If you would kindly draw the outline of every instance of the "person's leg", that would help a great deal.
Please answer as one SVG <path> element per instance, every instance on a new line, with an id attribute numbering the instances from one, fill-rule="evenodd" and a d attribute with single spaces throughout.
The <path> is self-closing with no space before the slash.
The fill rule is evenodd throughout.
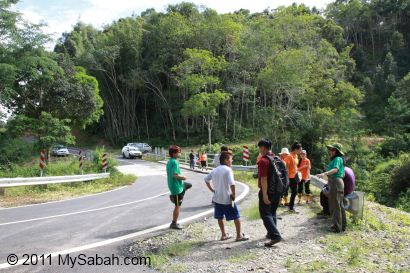
<path id="1" fill-rule="evenodd" d="M 334 227 L 336 231 L 340 232 L 343 230 L 342 223 L 342 211 L 343 193 L 344 185 L 342 179 L 338 178 L 330 178 L 329 180 L 330 194 L 329 199 L 331 216 L 332 216 L 333 227 Z"/>
<path id="2" fill-rule="evenodd" d="M 180 206 L 175 205 L 173 213 L 173 218 L 172 222 L 175 223 L 177 223 L 178 217 L 179 219 L 180 210 Z"/>
<path id="3" fill-rule="evenodd" d="M 346 212 L 343 206 L 343 201 L 344 195 L 342 194 L 341 198 L 342 202 L 341 207 L 342 223 L 342 231 L 345 231 L 346 229 L 347 223 L 346 216 Z"/>
<path id="4" fill-rule="evenodd" d="M 227 237 L 225 230 L 224 223 L 223 219 L 218 219 L 218 223 L 221 233 L 221 239 L 223 239 Z"/>
<path id="5" fill-rule="evenodd" d="M 267 232 L 269 239 L 274 240 L 280 240 L 281 238 L 280 234 L 275 225 L 272 213 L 273 210 L 271 205 L 267 205 L 263 202 L 263 198 L 260 190 L 258 197 L 259 195 L 259 209 L 260 215 L 263 221 L 263 223 L 267 231 Z M 278 203 L 276 204 L 276 208 L 277 208 Z M 279 199 L 277 200 L 278 202 L 277 203 L 279 202 Z"/>
<path id="6" fill-rule="evenodd" d="M 310 180 L 307 180 L 305 183 L 305 187 L 306 199 L 306 203 L 308 204 L 312 201 L 312 197 L 310 189 Z"/>
<path id="7" fill-rule="evenodd" d="M 237 234 L 236 238 L 238 239 L 242 237 L 241 226 L 241 224 L 239 218 L 237 219 L 235 219 L 234 222 L 236 230 L 236 236 Z"/>
<path id="8" fill-rule="evenodd" d="M 328 197 L 324 194 L 323 189 L 320 193 L 320 203 L 323 209 L 323 211 L 322 211 L 324 215 L 330 215 L 329 204 Z"/>
<path id="9" fill-rule="evenodd" d="M 290 179 L 290 183 L 291 195 L 290 199 L 289 208 L 290 210 L 294 210 L 294 206 L 295 200 L 297 193 L 297 184 L 296 179 Z"/>
<path id="10" fill-rule="evenodd" d="M 271 201 L 271 203 L 270 207 L 272 216 L 273 217 L 273 221 L 275 225 L 275 234 L 277 237 L 281 237 L 279 230 L 278 232 L 277 223 L 277 209 L 279 205 L 280 200 L 280 196 L 278 195 L 274 195 L 270 197 Z"/>
<path id="11" fill-rule="evenodd" d="M 298 204 L 300 204 L 302 199 L 303 190 L 305 182 L 304 181 L 303 179 L 301 182 L 297 184 L 298 200 Z"/>

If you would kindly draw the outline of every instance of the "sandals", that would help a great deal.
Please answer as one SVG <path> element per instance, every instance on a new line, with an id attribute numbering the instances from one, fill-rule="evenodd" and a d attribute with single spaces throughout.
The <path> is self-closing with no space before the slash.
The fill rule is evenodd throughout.
<path id="1" fill-rule="evenodd" d="M 230 239 L 233 237 L 229 234 L 228 234 L 225 236 L 221 237 L 220 241 L 225 241 Z"/>
<path id="2" fill-rule="evenodd" d="M 241 237 L 240 238 L 236 238 L 235 242 L 236 241 L 237 242 L 241 242 L 249 240 L 249 237 L 248 237 L 243 233 Z"/>

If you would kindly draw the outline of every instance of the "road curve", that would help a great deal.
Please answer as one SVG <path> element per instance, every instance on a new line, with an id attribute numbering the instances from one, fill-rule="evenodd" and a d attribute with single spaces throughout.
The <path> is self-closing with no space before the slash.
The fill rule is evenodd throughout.
<path id="1" fill-rule="evenodd" d="M 162 229 L 169 223 L 173 206 L 169 199 L 164 165 L 138 160 L 126 160 L 120 159 L 118 169 L 124 173 L 131 173 L 138 176 L 137 181 L 130 186 L 100 194 L 56 202 L 0 210 L 0 268 L 9 272 L 74 272 L 68 267 L 58 266 L 55 261 L 51 266 L 30 266 L 22 265 L 8 268 L 6 261 L 7 256 L 12 253 L 20 257 L 24 254 L 38 254 L 63 253 L 67 252 L 96 254 L 110 256 L 114 254 L 119 256 L 123 255 L 123 247 L 131 242 L 133 238 Z M 207 189 L 203 181 L 204 175 L 188 171 L 184 171 L 193 186 L 187 193 L 183 205 L 180 218 L 189 220 L 197 216 L 202 216 L 211 210 L 211 194 Z M 130 266 L 104 267 L 81 266 L 76 268 L 75 272 L 89 272 L 97 270 L 103 272 L 130 272 Z M 140 266 L 131 270 L 133 272 L 147 272 L 151 270 Z M 247 189 L 241 184 L 238 188 L 239 194 Z"/>

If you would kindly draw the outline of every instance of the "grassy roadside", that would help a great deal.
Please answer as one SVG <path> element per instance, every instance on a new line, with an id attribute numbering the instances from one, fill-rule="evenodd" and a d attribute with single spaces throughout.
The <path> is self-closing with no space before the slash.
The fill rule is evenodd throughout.
<path id="1" fill-rule="evenodd" d="M 316 214 L 320 209 L 320 204 L 304 205 L 297 207 L 301 214 L 293 215 L 287 214 L 285 209 L 280 208 L 279 213 L 283 219 L 279 221 L 280 229 L 283 234 L 285 241 L 274 248 L 268 249 L 262 246 L 265 231 L 258 214 L 256 190 L 257 183 L 250 173 L 235 172 L 236 180 L 246 183 L 253 189 L 248 199 L 241 203 L 242 215 L 242 222 L 245 232 L 249 232 L 251 240 L 245 243 L 225 242 L 218 242 L 219 232 L 216 222 L 211 219 L 190 224 L 183 231 L 172 231 L 163 235 L 133 243 L 134 254 L 143 254 L 151 257 L 152 267 L 163 272 L 247 272 L 251 271 L 260 272 L 360 272 L 401 273 L 410 272 L 410 214 L 371 202 L 365 202 L 365 216 L 363 220 L 355 221 L 349 217 L 347 231 L 342 234 L 334 234 L 327 231 L 329 220 L 316 218 Z M 319 192 L 315 190 L 316 200 Z"/>
<path id="2" fill-rule="evenodd" d="M 29 204 L 44 203 L 44 202 L 67 199 L 71 198 L 108 191 L 119 187 L 132 184 L 137 178 L 132 175 L 125 175 L 119 172 L 114 168 L 116 162 L 112 161 L 110 171 L 111 175 L 109 178 L 92 181 L 71 183 L 25 186 L 6 188 L 4 196 L 0 196 L 0 207 L 12 207 Z M 45 176 L 77 175 L 81 173 L 78 167 L 78 158 L 62 158 L 48 163 L 45 172 Z M 15 166 L 9 170 L 0 172 L 0 177 L 37 177 L 39 172 L 36 164 L 26 164 L 22 166 Z M 94 162 L 85 161 L 84 164 L 84 174 L 91 173 L 99 173 L 97 164 Z"/>

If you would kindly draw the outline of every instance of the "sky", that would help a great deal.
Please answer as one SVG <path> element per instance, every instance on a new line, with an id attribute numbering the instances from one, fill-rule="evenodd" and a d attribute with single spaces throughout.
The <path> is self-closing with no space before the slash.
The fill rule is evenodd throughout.
<path id="1" fill-rule="evenodd" d="M 70 31 L 75 23 L 79 21 L 91 24 L 98 28 L 110 23 L 115 20 L 135 14 L 139 14 L 143 11 L 149 8 L 154 8 L 158 11 L 165 11 L 167 4 L 174 4 L 182 2 L 181 0 L 153 0 L 149 1 L 145 0 L 21 0 L 16 6 L 17 10 L 22 13 L 25 19 L 34 23 L 45 23 L 48 25 L 43 29 L 46 33 L 51 34 L 54 40 L 48 47 L 52 48 L 56 39 L 60 37 L 62 33 Z M 294 2 L 304 4 L 311 7 L 323 8 L 333 0 L 231 0 L 227 1 L 217 0 L 186 0 L 200 6 L 202 5 L 214 9 L 219 13 L 233 12 L 242 8 L 250 10 L 252 12 L 260 12 L 267 8 L 274 8 L 285 5 L 290 5 Z"/>

